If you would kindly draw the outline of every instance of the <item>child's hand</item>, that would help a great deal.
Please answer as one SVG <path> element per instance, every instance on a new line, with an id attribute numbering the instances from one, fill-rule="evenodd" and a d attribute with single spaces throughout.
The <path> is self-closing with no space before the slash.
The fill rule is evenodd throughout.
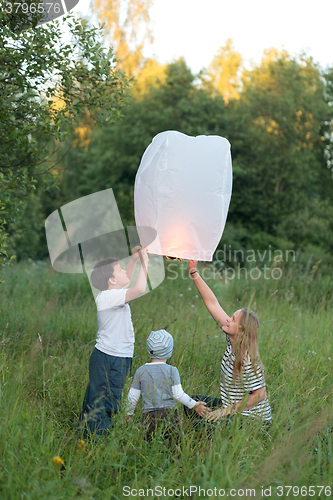
<path id="1" fill-rule="evenodd" d="M 146 247 L 143 249 L 139 250 L 139 252 L 138 252 L 140 257 L 141 265 L 143 265 L 143 267 L 147 268 L 149 260 Z"/>
<path id="2" fill-rule="evenodd" d="M 196 271 L 197 261 L 193 260 L 189 260 L 189 273 L 192 273 Z"/>
<path id="3" fill-rule="evenodd" d="M 208 408 L 206 408 L 206 403 L 201 401 L 200 401 L 196 403 L 193 409 L 197 412 L 200 417 L 204 417 L 206 412 L 210 412 L 210 409 Z"/>
<path id="4" fill-rule="evenodd" d="M 137 261 L 139 257 L 139 251 L 143 249 L 142 248 L 141 246 L 136 246 L 132 249 L 131 253 L 132 251 L 132 259 L 135 261 Z"/>
<path id="5" fill-rule="evenodd" d="M 130 421 L 130 416 L 126 416 L 128 417 L 125 419 L 126 424 L 127 423 L 131 422 Z"/>
<path id="6" fill-rule="evenodd" d="M 220 408 L 220 409 L 213 411 L 210 414 L 205 417 L 208 422 L 215 422 L 219 420 L 222 417 L 226 415 L 226 409 L 224 408 Z"/>

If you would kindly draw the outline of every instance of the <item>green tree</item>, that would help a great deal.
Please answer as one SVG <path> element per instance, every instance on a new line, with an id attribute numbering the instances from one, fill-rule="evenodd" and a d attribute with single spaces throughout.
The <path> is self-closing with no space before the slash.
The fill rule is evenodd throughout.
<path id="1" fill-rule="evenodd" d="M 139 99 L 143 96 L 148 92 L 150 92 L 153 87 L 158 87 L 165 83 L 166 77 L 166 71 L 167 65 L 159 64 L 156 60 L 152 58 L 148 58 L 145 62 L 143 67 L 139 69 L 135 76 L 131 89 L 132 95 L 135 99 Z"/>
<path id="2" fill-rule="evenodd" d="M 325 83 L 325 98 L 328 105 L 328 109 L 330 110 L 330 114 L 325 122 L 323 133 L 324 146 L 325 150 L 324 152 L 324 156 L 328 170 L 330 174 L 330 179 L 333 179 L 333 67 L 329 67 L 324 73 Z M 332 199 L 332 190 L 328 194 Z M 332 188 L 332 186 L 329 182 L 329 187 Z M 322 184 L 326 186 L 326 182 Z"/>
<path id="3" fill-rule="evenodd" d="M 324 97 L 324 86 L 321 72 L 311 59 L 302 56 L 299 60 L 290 57 L 286 52 L 279 54 L 275 50 L 267 52 L 260 66 L 244 73 L 243 80 L 243 88 L 240 99 L 234 102 L 229 110 L 232 126 L 229 131 L 233 148 L 235 182 L 234 183 L 234 198 L 230 215 L 232 220 L 243 226 L 275 234 L 279 223 L 292 212 L 302 209 L 320 194 L 323 172 L 323 151 L 321 129 L 328 116 L 328 107 Z"/>
<path id="4" fill-rule="evenodd" d="M 13 224 L 21 219 L 21 205 L 32 193 L 41 174 L 46 174 L 38 185 L 46 187 L 55 180 L 57 173 L 54 154 L 66 137 L 72 134 L 82 115 L 87 112 L 96 124 L 109 124 L 120 117 L 126 91 L 127 83 L 115 68 L 112 49 L 105 50 L 102 45 L 101 28 L 91 27 L 83 20 L 68 16 L 61 21 L 57 21 L 22 32 L 11 28 L 13 22 L 1 5 L 0 10 L 0 206 L 1 210 L 0 231 L 0 270 L 7 259 L 7 232 L 8 224 Z M 64 41 L 62 28 L 65 24 L 71 37 L 71 42 Z"/>

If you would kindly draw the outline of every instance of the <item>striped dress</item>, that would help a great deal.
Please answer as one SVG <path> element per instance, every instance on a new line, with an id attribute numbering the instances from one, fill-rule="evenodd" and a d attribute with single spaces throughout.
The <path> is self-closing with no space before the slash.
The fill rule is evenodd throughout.
<path id="1" fill-rule="evenodd" d="M 266 386 L 263 369 L 258 369 L 257 372 L 253 369 L 248 352 L 246 355 L 243 363 L 242 376 L 237 379 L 235 383 L 233 381 L 233 368 L 235 360 L 235 354 L 232 350 L 228 335 L 227 337 L 228 345 L 222 360 L 221 367 L 221 381 L 220 385 L 222 404 L 223 408 L 231 406 L 242 399 L 253 391 Z M 247 410 L 242 411 L 241 414 L 245 416 L 259 417 L 267 421 L 272 421 L 271 410 L 267 397 L 255 406 Z"/>

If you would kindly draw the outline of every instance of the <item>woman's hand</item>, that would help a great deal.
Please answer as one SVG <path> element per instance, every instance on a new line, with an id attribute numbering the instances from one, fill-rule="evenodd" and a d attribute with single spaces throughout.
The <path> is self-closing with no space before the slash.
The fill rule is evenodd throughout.
<path id="1" fill-rule="evenodd" d="M 189 273 L 192 273 L 196 271 L 197 261 L 193 260 L 189 260 Z"/>
<path id="2" fill-rule="evenodd" d="M 220 408 L 220 409 L 213 411 L 208 415 L 206 417 L 206 421 L 211 422 L 215 422 L 219 420 L 222 417 L 226 415 L 226 408 Z"/>
<path id="3" fill-rule="evenodd" d="M 197 413 L 200 417 L 204 417 L 206 412 L 208 412 L 211 410 L 208 408 L 206 408 L 206 403 L 201 401 L 198 401 L 193 408 Z"/>

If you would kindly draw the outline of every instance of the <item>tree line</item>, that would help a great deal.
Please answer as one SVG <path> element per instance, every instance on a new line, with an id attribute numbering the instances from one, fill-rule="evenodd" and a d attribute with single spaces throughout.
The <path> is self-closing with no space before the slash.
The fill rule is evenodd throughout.
<path id="1" fill-rule="evenodd" d="M 333 209 L 332 204 L 333 182 L 332 136 L 333 68 L 323 69 L 305 54 L 292 57 L 285 51 L 280 52 L 274 49 L 266 51 L 260 64 L 248 69 L 243 68 L 241 57 L 229 39 L 218 52 L 209 67 L 194 75 L 182 59 L 163 66 L 153 59 L 139 61 L 129 84 L 131 89 L 126 93 L 127 80 L 124 72 L 113 73 L 113 99 L 102 95 L 99 103 L 97 92 L 90 107 L 83 102 L 70 126 L 68 115 L 64 110 L 62 126 L 65 134 L 60 151 L 66 152 L 52 168 L 52 182 L 46 182 L 44 176 L 32 176 L 35 189 L 26 197 L 18 195 L 20 214 L 7 220 L 3 227 L 10 236 L 7 246 L 8 253 L 14 253 L 20 258 L 44 259 L 47 255 L 44 228 L 45 218 L 58 207 L 77 198 L 108 188 L 113 187 L 124 226 L 134 224 L 133 193 L 135 175 L 143 153 L 155 135 L 166 130 L 177 130 L 189 135 L 221 135 L 231 142 L 233 163 L 233 192 L 225 231 L 221 243 L 236 249 L 296 248 L 323 261 L 322 269 L 332 266 L 333 234 Z M 86 67 L 80 89 L 84 91 L 88 104 L 94 90 Z M 95 49 L 92 72 L 98 68 L 101 46 Z M 114 66 L 108 70 L 115 72 Z"/>

